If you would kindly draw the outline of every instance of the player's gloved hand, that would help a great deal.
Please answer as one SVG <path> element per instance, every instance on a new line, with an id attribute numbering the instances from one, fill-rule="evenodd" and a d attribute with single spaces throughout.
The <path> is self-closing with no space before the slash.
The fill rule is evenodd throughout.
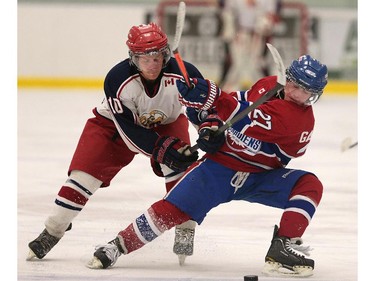
<path id="1" fill-rule="evenodd" d="M 199 78 L 191 79 L 192 88 L 189 88 L 183 79 L 179 80 L 176 82 L 179 93 L 179 99 L 181 103 L 187 107 L 197 108 L 198 109 L 207 110 L 213 107 L 216 100 L 220 94 L 221 91 L 213 81 L 203 79 Z"/>
<path id="2" fill-rule="evenodd" d="M 191 122 L 194 124 L 199 126 L 206 118 L 209 114 L 213 114 L 216 112 L 213 108 L 209 110 L 201 110 L 194 108 L 189 107 L 187 108 L 186 109 L 186 114 L 190 122 Z"/>
<path id="3" fill-rule="evenodd" d="M 177 172 L 182 172 L 186 170 L 190 165 L 198 159 L 198 152 L 191 153 L 189 150 L 190 146 L 184 142 L 175 137 L 169 136 L 160 136 L 156 142 L 154 149 L 153 148 L 152 158 L 156 161 L 167 166 L 173 170 Z"/>
<path id="4" fill-rule="evenodd" d="M 216 130 L 223 125 L 223 122 L 217 114 L 211 114 L 206 117 L 205 121 L 201 124 L 198 131 L 199 137 L 197 141 L 198 147 L 202 150 L 206 152 L 211 154 L 216 153 L 225 142 L 225 133 L 216 134 Z"/>

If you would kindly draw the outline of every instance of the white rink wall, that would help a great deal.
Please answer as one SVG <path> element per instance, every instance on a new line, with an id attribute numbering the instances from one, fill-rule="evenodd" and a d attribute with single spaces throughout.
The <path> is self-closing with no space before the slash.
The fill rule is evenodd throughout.
<path id="1" fill-rule="evenodd" d="M 46 1 L 26 2 L 22 1 L 17 4 L 18 12 L 18 77 L 42 77 L 103 79 L 108 70 L 115 64 L 128 56 L 128 50 L 125 44 L 128 31 L 134 25 L 138 25 L 147 21 L 147 15 L 156 11 L 158 1 L 141 1 L 137 3 L 108 2 L 100 1 L 92 3 L 61 2 Z M 349 69 L 348 64 L 355 65 L 357 60 L 357 52 L 347 51 L 347 45 L 356 45 L 355 40 L 351 32 L 352 24 L 357 18 L 356 10 L 349 8 L 326 8 L 310 7 L 309 11 L 310 17 L 319 20 L 309 41 L 309 53 L 319 58 L 326 63 L 332 73 L 341 69 Z M 219 70 L 198 62 L 193 61 L 205 76 L 211 79 L 217 79 Z"/>
<path id="2" fill-rule="evenodd" d="M 128 50 L 125 44 L 128 31 L 133 26 L 144 22 L 145 11 L 151 6 L 139 5 L 102 4 L 62 3 L 19 3 L 18 8 L 18 76 L 57 77 L 103 77 L 114 64 L 128 56 Z"/>

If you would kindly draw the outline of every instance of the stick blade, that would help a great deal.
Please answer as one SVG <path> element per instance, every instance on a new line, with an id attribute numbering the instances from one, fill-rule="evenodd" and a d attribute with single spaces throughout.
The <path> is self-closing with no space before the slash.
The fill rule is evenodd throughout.
<path id="1" fill-rule="evenodd" d="M 185 18 L 186 10 L 186 6 L 185 2 L 181 1 L 179 4 L 177 12 L 176 26 L 176 30 L 173 44 L 172 51 L 174 54 L 178 48 L 181 37 L 184 27 Z"/>
<path id="2" fill-rule="evenodd" d="M 285 87 L 286 81 L 285 67 L 282 59 L 278 51 L 272 44 L 268 43 L 266 43 L 267 46 L 271 54 L 276 65 L 278 74 L 277 75 L 277 82 Z"/>
<path id="3" fill-rule="evenodd" d="M 344 139 L 341 144 L 341 151 L 343 152 L 354 147 L 358 145 L 358 140 L 357 142 L 353 142 L 351 138 L 349 137 L 348 137 Z"/>

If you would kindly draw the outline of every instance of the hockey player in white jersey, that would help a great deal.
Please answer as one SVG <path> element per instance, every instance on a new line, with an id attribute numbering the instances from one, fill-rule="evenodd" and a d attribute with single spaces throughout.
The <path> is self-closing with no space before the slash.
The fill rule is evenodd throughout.
<path id="1" fill-rule="evenodd" d="M 64 235 L 66 231 L 71 229 L 73 220 L 85 206 L 92 195 L 100 188 L 108 187 L 111 181 L 120 170 L 130 164 L 137 153 L 149 157 L 154 172 L 157 176 L 164 177 L 167 192 L 171 189 L 190 164 L 197 160 L 198 153 L 187 156 L 183 152 L 190 147 L 190 140 L 188 130 L 189 123 L 184 113 L 184 107 L 179 103 L 176 81 L 182 77 L 175 59 L 171 57 L 171 52 L 166 35 L 156 23 L 151 23 L 132 27 L 128 34 L 128 39 L 126 43 L 129 49 L 129 57 L 116 65 L 106 75 L 104 83 L 105 100 L 98 106 L 93 109 L 94 116 L 87 121 L 71 161 L 68 171 L 68 177 L 56 196 L 54 208 L 48 216 L 45 222 L 45 228 L 37 238 L 29 243 L 30 250 L 28 260 L 36 258 L 41 259 L 55 246 Z M 185 257 L 193 254 L 193 243 L 194 233 L 196 222 L 189 221 L 177 227 L 173 251 L 179 256 L 180 263 L 184 261 Z M 203 77 L 198 69 L 190 63 L 185 62 L 188 73 L 192 77 Z"/>

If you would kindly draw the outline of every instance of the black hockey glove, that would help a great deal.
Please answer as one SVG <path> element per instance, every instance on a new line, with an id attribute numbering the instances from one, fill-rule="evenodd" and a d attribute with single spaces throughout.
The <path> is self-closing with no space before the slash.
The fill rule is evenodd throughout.
<path id="1" fill-rule="evenodd" d="M 212 114 L 207 116 L 205 120 L 200 126 L 198 131 L 199 137 L 197 141 L 198 147 L 202 150 L 208 153 L 213 154 L 217 152 L 225 142 L 225 133 L 216 134 L 216 130 L 223 125 L 223 122 L 218 115 Z"/>
<path id="2" fill-rule="evenodd" d="M 198 159 L 198 153 L 197 151 L 191 154 L 189 150 L 190 146 L 184 142 L 175 137 L 169 136 L 162 136 L 157 139 L 152 155 L 152 158 L 156 161 L 167 166 L 173 170 L 177 172 L 181 172 L 185 171 L 188 167 Z"/>

